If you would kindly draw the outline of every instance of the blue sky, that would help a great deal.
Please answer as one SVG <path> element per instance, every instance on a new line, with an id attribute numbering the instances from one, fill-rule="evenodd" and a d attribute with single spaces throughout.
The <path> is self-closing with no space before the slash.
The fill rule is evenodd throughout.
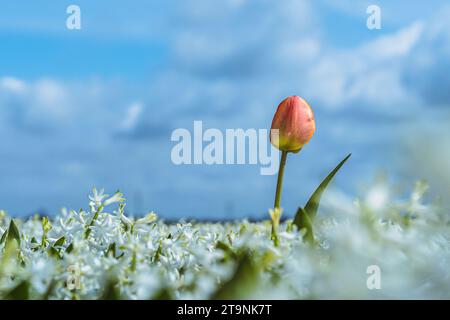
<path id="1" fill-rule="evenodd" d="M 354 153 L 352 159 L 337 178 L 334 186 L 356 196 L 360 182 L 369 181 L 378 170 L 383 170 L 396 179 L 409 182 L 419 178 L 434 179 L 436 172 L 426 167 L 415 142 L 440 135 L 444 141 L 448 136 L 450 76 L 446 71 L 450 65 L 450 6 L 444 1 L 357 1 L 220 1 L 14 1 L 1 1 L 0 8 L 0 207 L 15 215 L 29 214 L 43 209 L 52 214 L 64 206 L 75 209 L 86 206 L 87 195 L 94 185 L 111 193 L 120 188 L 125 193 L 131 213 L 154 210 L 164 217 L 233 218 L 263 215 L 272 204 L 276 176 L 259 176 L 259 166 L 174 166 L 170 159 L 172 129 L 193 127 L 193 120 L 202 120 L 205 127 L 226 128 L 268 128 L 277 104 L 286 96 L 296 94 L 304 97 L 316 111 L 317 131 L 309 145 L 288 160 L 283 203 L 288 215 L 304 202 L 322 177 L 348 152 Z M 366 9 L 372 3 L 381 7 L 382 30 L 366 29 Z M 81 7 L 81 30 L 67 30 L 66 9 L 72 3 Z"/>

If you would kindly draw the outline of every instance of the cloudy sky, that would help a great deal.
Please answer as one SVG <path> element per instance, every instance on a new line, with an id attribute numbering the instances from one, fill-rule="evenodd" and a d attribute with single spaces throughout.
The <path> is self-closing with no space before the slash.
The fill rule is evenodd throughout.
<path id="1" fill-rule="evenodd" d="M 428 147 L 431 139 L 448 141 L 450 94 L 450 8 L 447 1 L 327 1 L 276 0 L 166 1 L 0 1 L 0 207 L 15 215 L 25 215 L 38 211 L 55 212 L 63 206 L 76 209 L 86 206 L 87 195 L 94 185 L 111 193 L 118 189 L 125 193 L 130 211 L 137 214 L 152 209 L 164 217 L 231 218 L 264 215 L 272 204 L 276 176 L 260 176 L 256 165 L 176 166 L 170 160 L 172 130 L 179 128 L 192 130 L 193 120 L 202 120 L 204 128 L 268 128 L 277 104 L 288 95 L 300 95 L 308 101 L 315 111 L 317 131 L 310 143 L 298 154 L 288 158 L 283 205 L 289 216 L 307 198 L 326 173 L 349 152 L 353 153 L 351 160 L 336 179 L 334 186 L 356 196 L 360 184 L 369 181 L 380 169 L 396 180 L 408 182 L 434 174 L 436 170 L 426 170 L 418 144 Z M 382 30 L 370 30 L 366 27 L 367 7 L 375 3 L 381 8 Z M 66 7 L 76 3 L 81 9 L 81 30 L 66 29 Z M 432 157 L 445 165 L 445 154 Z"/>

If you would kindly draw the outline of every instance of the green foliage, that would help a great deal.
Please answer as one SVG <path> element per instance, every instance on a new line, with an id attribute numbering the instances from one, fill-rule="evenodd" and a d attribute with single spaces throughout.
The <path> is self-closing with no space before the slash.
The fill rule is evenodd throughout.
<path id="1" fill-rule="evenodd" d="M 230 259 L 235 260 L 239 259 L 238 258 L 238 256 L 230 246 L 224 242 L 219 240 L 216 245 L 216 248 L 222 250 L 224 253 L 224 261 L 226 261 Z"/>
<path id="2" fill-rule="evenodd" d="M 29 298 L 29 293 L 30 285 L 28 281 L 24 280 L 6 294 L 3 298 L 5 300 L 28 300 Z"/>
<path id="3" fill-rule="evenodd" d="M 351 154 L 348 154 L 327 176 L 320 184 L 311 196 L 307 202 L 304 208 L 299 207 L 296 213 L 293 223 L 297 226 L 299 230 L 306 229 L 305 237 L 309 242 L 313 242 L 314 238 L 313 227 L 313 223 L 314 219 L 317 214 L 318 209 L 322 195 L 332 179 L 348 159 L 350 158 Z"/>
<path id="4" fill-rule="evenodd" d="M 73 251 L 73 246 L 74 248 L 73 243 L 74 242 L 70 243 L 68 247 L 67 247 L 65 252 L 69 254 Z"/>
<path id="5" fill-rule="evenodd" d="M 44 293 L 41 297 L 41 300 L 49 300 L 56 287 L 56 281 L 54 280 L 52 280 Z"/>
<path id="6" fill-rule="evenodd" d="M 55 242 L 53 245 L 53 247 L 60 247 L 64 245 L 65 241 L 65 237 L 63 236 L 61 237 L 56 241 Z"/>
<path id="7" fill-rule="evenodd" d="M 3 244 L 5 242 L 7 234 L 8 231 L 6 229 L 3 234 L 0 238 L 0 244 Z"/>
<path id="8" fill-rule="evenodd" d="M 20 233 L 18 228 L 15 223 L 13 219 L 11 219 L 10 224 L 8 229 L 3 235 L 0 241 L 0 243 L 2 243 L 6 241 L 6 245 L 7 244 L 14 240 L 18 242 L 16 243 L 20 246 L 21 241 L 20 237 Z"/>
<path id="9" fill-rule="evenodd" d="M 64 245 L 65 241 L 65 237 L 63 236 L 56 240 L 55 243 L 48 249 L 48 253 L 53 256 L 58 258 L 62 258 L 63 252 L 64 251 L 62 247 Z"/>
<path id="10" fill-rule="evenodd" d="M 232 277 L 227 281 L 222 284 L 217 291 L 213 294 L 211 298 L 216 300 L 239 299 L 243 299 L 247 298 L 257 284 L 258 283 L 259 273 L 260 270 L 249 252 L 245 252 L 239 257 L 236 269 Z"/>
<path id="11" fill-rule="evenodd" d="M 307 242 L 312 243 L 314 242 L 314 236 L 313 225 L 311 219 L 304 208 L 299 207 L 297 213 L 300 217 L 301 224 L 299 227 L 300 230 L 303 229 L 306 231 L 304 238 Z"/>
<path id="12" fill-rule="evenodd" d="M 108 247 L 106 251 L 106 255 L 110 255 L 115 258 L 117 259 L 121 258 L 124 254 L 123 251 L 121 254 L 117 254 L 117 251 L 116 246 L 117 248 L 116 242 L 112 242 Z"/>
<path id="13" fill-rule="evenodd" d="M 114 276 L 110 275 L 111 276 L 108 276 L 103 287 L 104 287 L 104 290 L 102 295 L 99 300 L 120 300 L 120 293 L 118 288 L 119 282 Z"/>
<path id="14" fill-rule="evenodd" d="M 158 291 L 152 298 L 152 300 L 174 300 L 175 298 L 175 297 L 172 290 L 170 288 L 166 287 L 159 289 Z"/>

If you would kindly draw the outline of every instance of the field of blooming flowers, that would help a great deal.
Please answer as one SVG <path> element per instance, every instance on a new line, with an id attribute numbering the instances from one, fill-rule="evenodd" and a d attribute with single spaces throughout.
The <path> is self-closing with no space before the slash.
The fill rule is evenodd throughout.
<path id="1" fill-rule="evenodd" d="M 271 223 L 241 221 L 222 223 L 201 223 L 180 221 L 177 225 L 164 223 L 153 212 L 140 219 L 127 218 L 122 194 L 117 193 L 111 197 L 95 190 L 90 197 L 89 211 L 65 211 L 51 219 L 36 217 L 25 220 L 13 219 L 0 211 L 0 298 L 5 299 L 194 299 L 265 298 L 269 299 L 388 298 L 450 298 L 450 225 L 448 213 L 437 205 L 424 203 L 425 183 L 418 182 L 408 198 L 397 200 L 389 198 L 391 193 L 386 185 L 376 184 L 358 199 L 350 199 L 339 193 L 328 193 L 314 222 L 315 242 L 302 241 L 304 230 L 298 231 L 290 219 L 282 222 L 278 230 L 278 246 L 270 239 Z M 367 267 L 377 265 L 381 271 L 380 289 L 369 290 L 367 286 Z"/>

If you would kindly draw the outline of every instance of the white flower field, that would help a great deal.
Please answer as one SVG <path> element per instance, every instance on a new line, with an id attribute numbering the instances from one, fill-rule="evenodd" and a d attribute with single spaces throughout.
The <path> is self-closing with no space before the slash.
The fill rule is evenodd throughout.
<path id="1" fill-rule="evenodd" d="M 11 218 L 3 211 L 0 217 L 0 295 L 2 299 L 240 299 L 307 299 L 352 298 L 356 299 L 399 298 L 450 298 L 450 227 L 448 214 L 437 204 L 424 202 L 425 184 L 417 183 L 409 198 L 397 201 L 391 198 L 387 186 L 375 186 L 359 199 L 353 200 L 336 193 L 328 193 L 314 223 L 315 242 L 302 241 L 304 230 L 298 231 L 290 219 L 280 223 L 278 231 L 278 246 L 270 239 L 271 221 L 255 222 L 242 221 L 218 223 L 202 223 L 181 221 L 175 224 L 164 223 L 153 212 L 140 219 L 126 217 L 124 200 L 120 192 L 110 197 L 95 190 L 90 198 L 89 211 L 64 211 L 50 220 L 45 217 L 36 217 L 25 220 Z"/>

